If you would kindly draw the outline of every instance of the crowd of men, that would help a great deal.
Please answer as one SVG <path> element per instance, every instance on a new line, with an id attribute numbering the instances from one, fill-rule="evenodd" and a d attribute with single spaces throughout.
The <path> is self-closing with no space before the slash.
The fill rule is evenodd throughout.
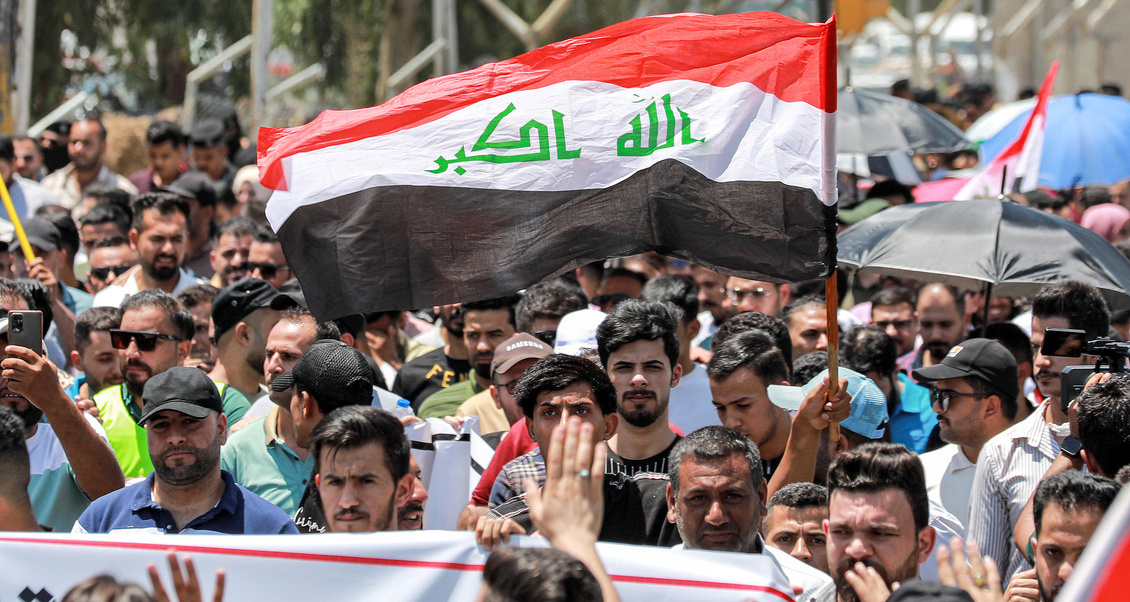
<path id="1" fill-rule="evenodd" d="M 290 534 L 424 529 L 429 496 L 404 430 L 419 421 L 438 418 L 459 427 L 469 419 L 495 454 L 468 500 L 458 523 L 493 550 L 484 582 L 516 599 L 556 599 L 547 591 L 583 591 L 615 600 L 615 591 L 595 552 L 595 541 L 761 555 L 773 560 L 801 600 L 882 600 L 898 582 L 904 592 L 942 582 L 1013 600 L 1054 600 L 1130 471 L 1130 379 L 1097 374 L 1074 400 L 1063 398 L 1062 377 L 1070 366 L 1093 363 L 1094 357 L 1056 357 L 1042 345 L 1050 329 L 1080 329 L 1088 339 L 1119 335 L 1105 298 L 1093 287 L 1070 280 L 1046 286 L 1030 299 L 985 298 L 938 282 L 883 279 L 852 285 L 836 325 L 828 325 L 823 281 L 782 284 L 740 278 L 653 254 L 594 263 L 500 298 L 319 320 L 309 311 L 278 240 L 255 206 L 266 199 L 234 166 L 230 127 L 207 119 L 186 136 L 174 122 L 156 121 L 148 131 L 149 168 L 124 179 L 104 165 L 107 132 L 95 117 L 48 131 L 70 160 L 48 162 L 41 140 L 0 138 L 0 173 L 12 194 L 30 249 L 14 238 L 0 253 L 0 308 L 43 312 L 44 353 L 7 344 L 9 319 L 0 324 L 0 529 L 103 533 L 142 529 L 166 533 Z M 556 552 L 506 549 L 511 534 L 548 536 Z M 960 540 L 971 543 L 973 586 L 952 577 L 967 553 Z M 840 365 L 837 382 L 827 379 L 831 351 Z M 840 329 L 838 349 L 829 345 L 829 327 Z"/>

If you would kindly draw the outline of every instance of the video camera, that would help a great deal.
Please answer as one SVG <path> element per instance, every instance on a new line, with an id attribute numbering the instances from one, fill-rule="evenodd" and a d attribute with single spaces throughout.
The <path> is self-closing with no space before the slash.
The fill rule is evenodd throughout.
<path id="1" fill-rule="evenodd" d="M 1071 357 L 1080 357 L 1084 355 L 1092 355 L 1098 357 L 1093 366 L 1079 365 L 1065 367 L 1061 374 L 1061 405 L 1064 413 L 1068 413 L 1068 406 L 1082 390 L 1088 378 L 1096 372 L 1120 373 L 1126 371 L 1126 361 L 1130 356 L 1130 343 L 1115 341 L 1109 338 L 1100 338 L 1088 341 L 1084 330 L 1047 328 L 1040 350 L 1044 356 Z"/>

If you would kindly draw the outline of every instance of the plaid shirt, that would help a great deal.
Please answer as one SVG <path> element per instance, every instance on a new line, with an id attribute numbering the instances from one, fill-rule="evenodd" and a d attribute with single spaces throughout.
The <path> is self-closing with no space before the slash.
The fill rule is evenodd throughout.
<path id="1" fill-rule="evenodd" d="M 534 479 L 539 487 L 544 484 L 546 477 L 545 463 L 540 453 L 540 449 L 535 449 L 508 462 L 503 468 L 496 479 L 491 491 L 489 499 L 489 508 L 493 509 L 497 506 L 525 493 L 524 480 L 529 479 Z"/>

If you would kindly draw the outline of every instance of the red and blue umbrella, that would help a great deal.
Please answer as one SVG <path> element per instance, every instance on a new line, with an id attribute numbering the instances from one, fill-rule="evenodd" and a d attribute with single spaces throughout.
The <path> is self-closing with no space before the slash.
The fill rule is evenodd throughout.
<path id="1" fill-rule="evenodd" d="M 1090 185 L 1109 185 L 1130 177 L 1130 102 L 1120 97 L 1090 93 L 1054 97 L 1049 101 L 1039 179 L 1040 184 L 1057 190 Z M 1006 126 L 981 145 L 981 157 L 987 162 L 999 153 L 1019 135 L 1032 111 L 1028 110 L 1016 117 Z"/>

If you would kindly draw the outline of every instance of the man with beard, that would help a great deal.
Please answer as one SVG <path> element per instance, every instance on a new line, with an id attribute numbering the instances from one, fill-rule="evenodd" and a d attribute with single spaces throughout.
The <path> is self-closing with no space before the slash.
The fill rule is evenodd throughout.
<path id="1" fill-rule="evenodd" d="M 310 434 L 310 449 L 314 459 L 313 474 L 325 519 L 326 532 L 370 532 L 398 530 L 397 508 L 407 505 L 416 478 L 410 473 L 410 445 L 399 420 L 387 412 L 368 406 L 346 406 L 333 411 Z"/>
<path id="2" fill-rule="evenodd" d="M 307 448 L 298 444 L 298 433 L 294 418 L 290 411 L 290 395 L 274 393 L 273 397 L 260 398 L 244 418 L 245 425 L 237 431 L 235 427 L 222 450 L 222 468 L 232 474 L 236 482 L 271 502 L 292 516 L 296 513 L 310 477 L 314 462 Z M 261 368 L 268 387 L 282 374 L 292 369 L 317 340 L 339 340 L 340 334 L 333 322 L 318 323 L 307 308 L 293 307 L 282 312 L 281 317 L 266 337 L 265 358 Z"/>
<path id="3" fill-rule="evenodd" d="M 714 354 L 707 368 L 712 396 L 712 402 L 723 425 L 741 432 L 758 447 L 764 476 L 768 477 L 775 471 L 783 456 L 790 436 L 791 422 L 789 413 L 770 402 L 767 387 L 772 384 L 788 384 L 789 371 L 782 353 L 767 333 L 758 329 L 750 329 L 730 336 L 714 347 Z"/>
<path id="4" fill-rule="evenodd" d="M 918 318 L 919 330 L 923 343 L 916 353 L 909 357 L 904 355 L 899 361 L 900 366 L 912 375 L 919 368 L 931 366 L 941 363 L 951 348 L 966 337 L 967 329 L 964 310 L 964 298 L 953 287 L 938 283 L 927 283 L 918 289 L 916 312 Z"/>
<path id="5" fill-rule="evenodd" d="M 101 307 L 87 310 L 78 316 L 75 327 L 75 340 L 76 350 L 71 352 L 71 358 L 75 368 L 84 372 L 67 391 L 72 398 L 92 399 L 96 393 L 109 386 L 121 384 L 123 380 L 117 352 L 111 344 L 110 330 L 120 328 L 121 310 L 117 308 Z"/>
<path id="6" fill-rule="evenodd" d="M 868 377 L 879 387 L 886 399 L 889 418 L 889 441 L 903 445 L 916 453 L 925 453 L 931 434 L 939 420 L 930 403 L 929 390 L 898 370 L 896 341 L 876 325 L 852 328 L 841 340 L 840 356 L 844 365 Z"/>
<path id="7" fill-rule="evenodd" d="M 120 306 L 128 296 L 141 291 L 157 289 L 173 295 L 199 282 L 182 268 L 187 242 L 187 230 L 189 207 L 185 200 L 173 194 L 160 192 L 143 195 L 133 202 L 133 223 L 129 234 L 130 246 L 138 255 L 140 269 L 131 274 L 124 284 L 107 286 L 95 296 L 94 306 Z"/>
<path id="8" fill-rule="evenodd" d="M 680 437 L 668 425 L 670 390 L 678 384 L 683 371 L 678 362 L 680 350 L 676 326 L 682 312 L 674 305 L 630 299 L 619 303 L 597 328 L 596 334 L 599 358 L 617 391 L 617 412 L 621 420 L 616 433 L 609 441 L 609 447 L 622 461 L 610 462 L 606 469 L 609 474 L 620 472 L 631 475 L 641 472 L 666 472 L 668 455 Z"/>
<path id="9" fill-rule="evenodd" d="M 836 586 L 838 602 L 857 602 L 862 598 L 855 587 L 863 588 L 863 579 L 873 582 L 880 580 L 888 591 L 893 584 L 917 578 L 920 564 L 930 558 L 936 539 L 935 529 L 929 525 L 929 505 L 922 466 L 915 454 L 900 445 L 871 442 L 843 454 L 832 463 L 828 473 L 829 517 L 823 524 L 827 535 L 829 568 Z"/>
<path id="10" fill-rule="evenodd" d="M 1080 557 L 1102 519 L 1120 491 L 1119 485 L 1109 478 L 1070 470 L 1047 478 L 1041 482 L 1035 494 L 1033 514 L 1036 530 L 1033 536 L 1034 561 L 1041 602 L 1053 602 L 1071 575 Z"/>
<path id="11" fill-rule="evenodd" d="M 117 348 L 124 384 L 109 387 L 96 394 L 93 399 L 123 473 L 129 478 L 147 476 L 154 468 L 147 447 L 146 430 L 140 425 L 140 416 L 147 405 L 141 394 L 150 378 L 175 366 L 180 366 L 188 355 L 194 330 L 193 318 L 175 299 L 163 291 L 151 289 L 131 295 L 122 306 L 121 328 L 110 331 L 111 344 Z M 250 405 L 244 396 L 226 384 L 213 383 L 222 399 L 226 424 L 239 421 Z"/>
<path id="12" fill-rule="evenodd" d="M 983 553 L 996 561 L 1003 580 L 1018 571 L 1030 568 L 1022 552 L 1013 545 L 1013 532 L 1025 506 L 1043 477 L 1060 453 L 1061 444 L 1070 436 L 1070 426 L 1060 400 L 1061 386 L 1060 375 L 1066 366 L 1092 363 L 1095 358 L 1086 355 L 1076 358 L 1046 356 L 1041 350 L 1046 328 L 1071 328 L 1085 331 L 1088 341 L 1105 336 L 1109 328 L 1109 311 L 1101 293 L 1091 286 L 1073 280 L 1045 286 L 1033 299 L 1032 348 L 1035 354 L 1034 377 L 1042 403 L 1028 417 L 993 437 L 984 445 L 978 458 L 970 499 L 968 537 L 979 544 Z"/>
<path id="13" fill-rule="evenodd" d="M 423 522 L 424 506 L 428 499 L 428 494 L 421 480 L 421 469 L 415 457 L 410 455 L 410 467 L 409 474 L 412 478 L 409 496 L 405 502 L 397 508 L 398 530 L 423 530 Z"/>
<path id="14" fill-rule="evenodd" d="M 209 282 L 218 288 L 222 288 L 248 275 L 250 250 L 258 226 L 249 218 L 238 216 L 219 225 L 213 246 L 210 252 L 211 267 L 214 274 Z"/>
<path id="15" fill-rule="evenodd" d="M 447 388 L 468 378 L 471 367 L 468 357 L 468 350 L 463 339 L 464 320 L 460 303 L 435 307 L 442 322 L 442 329 L 438 329 L 442 337 L 443 346 L 406 362 L 399 371 L 392 387 L 392 392 L 410 401 L 414 410 L 418 409 L 428 396 L 441 389 Z"/>
<path id="16" fill-rule="evenodd" d="M 105 441 L 105 433 L 94 419 L 79 411 L 60 385 L 57 368 L 45 357 L 27 348 L 7 345 L 8 318 L 0 319 L 0 405 L 10 408 L 23 422 L 32 469 L 28 493 L 39 522 L 56 530 L 68 531 L 90 501 L 122 487 L 124 482 L 113 453 Z M 29 309 L 19 288 L 10 280 L 0 278 L 0 306 L 6 311 Z"/>
<path id="17" fill-rule="evenodd" d="M 200 368 L 206 372 L 211 372 L 216 362 L 214 346 L 212 342 L 212 327 L 211 310 L 214 301 L 220 290 L 208 284 L 196 284 L 176 294 L 176 298 L 192 315 L 195 329 L 189 356 L 184 362 L 185 366 Z"/>
<path id="18" fill-rule="evenodd" d="M 734 277 L 730 277 L 726 283 L 724 305 L 732 315 L 746 312 L 755 311 L 771 316 L 776 317 L 780 314 L 782 308 L 789 303 L 791 295 L 791 289 L 790 285 Z"/>
<path id="19" fill-rule="evenodd" d="M 699 347 L 716 332 L 721 325 L 731 317 L 729 308 L 725 306 L 727 277 L 703 266 L 695 265 L 692 270 L 692 277 L 698 289 L 698 298 L 701 312 L 696 316 L 701 326 L 697 336 L 692 341 L 692 346 Z"/>
<path id="20" fill-rule="evenodd" d="M 913 291 L 905 287 L 899 286 L 880 290 L 871 300 L 871 324 L 880 328 L 896 341 L 899 358 L 906 356 L 913 358 L 916 350 L 915 345 L 920 329 L 916 308 L 916 301 Z"/>
<path id="21" fill-rule="evenodd" d="M 320 340 L 313 344 L 292 369 L 274 378 L 270 387 L 273 400 L 288 407 L 293 423 L 293 444 L 299 448 L 309 451 L 312 458 L 314 475 L 318 474 L 319 458 L 312 444 L 313 433 L 324 419 L 336 410 L 349 406 L 370 406 L 373 400 L 372 372 L 362 354 L 340 340 Z M 307 484 L 294 519 L 302 533 L 321 532 L 327 530 L 329 516 L 323 513 L 319 488 L 316 481 Z M 399 481 L 407 472 L 407 457 L 402 471 L 398 474 L 395 487 L 399 487 Z M 403 432 L 403 426 L 390 414 L 380 412 L 396 421 L 398 434 Z M 409 486 L 405 478 L 405 494 L 401 502 L 407 498 Z"/>
<path id="22" fill-rule="evenodd" d="M 759 531 L 766 504 L 766 485 L 762 475 L 761 460 L 756 447 L 738 431 L 720 426 L 708 426 L 696 431 L 680 441 L 671 452 L 668 467 L 669 482 L 666 493 L 668 521 L 676 524 L 685 549 L 709 550 L 769 555 L 778 563 L 791 585 L 803 592 L 799 600 L 830 600 L 833 592 L 830 579 L 820 570 L 792 557 L 786 552 L 766 545 Z"/>
<path id="23" fill-rule="evenodd" d="M 265 281 L 253 278 L 242 278 L 224 288 L 216 297 L 212 305 L 213 336 L 215 355 L 215 365 L 209 375 L 214 381 L 228 384 L 244 395 L 252 403 L 267 394 L 259 388 L 264 382 L 263 370 L 267 335 L 279 320 L 282 311 L 299 305 L 292 297 L 281 293 Z"/>
<path id="24" fill-rule="evenodd" d="M 515 309 L 520 297 L 512 296 L 462 304 L 463 320 L 463 342 L 470 356 L 473 373 L 471 378 L 440 390 L 427 397 L 415 412 L 422 418 L 451 416 L 455 414 L 461 404 L 471 397 L 488 389 L 491 383 L 491 367 L 495 348 L 515 334 Z"/>
<path id="25" fill-rule="evenodd" d="M 148 401 L 137 421 L 145 428 L 148 453 L 155 469 L 145 480 L 98 499 L 80 516 L 72 531 L 76 533 L 109 533 L 139 529 L 168 533 L 297 534 L 296 526 L 283 511 L 237 484 L 220 466 L 220 449 L 227 436 L 227 422 L 220 395 L 212 381 L 199 369 L 175 366 L 149 379 L 146 388 Z"/>
<path id="26" fill-rule="evenodd" d="M 791 301 L 781 310 L 781 317 L 788 327 L 792 346 L 792 356 L 794 361 L 807 353 L 818 350 L 827 350 L 828 344 L 826 306 L 824 297 L 817 295 L 808 295 Z"/>
<path id="27" fill-rule="evenodd" d="M 594 448 L 614 435 L 622 422 L 617 410 L 618 390 L 596 363 L 584 358 L 562 354 L 551 354 L 538 361 L 523 374 L 515 390 L 516 400 L 526 418 L 525 427 L 532 440 L 540 444 L 547 470 L 563 461 L 556 453 L 562 453 L 562 447 L 551 445 L 553 433 L 569 423 Z M 666 474 L 644 471 L 631 476 L 621 471 L 591 471 L 585 469 L 574 474 L 587 487 L 594 487 L 600 479 L 604 503 L 598 540 L 621 543 L 668 546 L 677 542 L 677 531 L 666 519 L 666 501 L 664 496 L 667 480 Z M 516 530 L 502 528 L 501 533 L 527 533 L 534 529 L 527 497 L 538 493 L 525 492 L 491 509 L 486 516 L 478 519 L 477 533 L 485 533 L 488 521 L 513 522 Z M 604 466 L 622 464 L 615 452 L 608 451 Z"/>
<path id="28" fill-rule="evenodd" d="M 65 208 L 70 209 L 79 204 L 82 198 L 82 191 L 91 183 L 97 181 L 118 187 L 134 195 L 138 194 L 137 188 L 126 178 L 111 171 L 103 162 L 107 147 L 107 131 L 99 117 L 88 116 L 73 123 L 70 127 L 67 149 L 71 162 L 65 166 L 50 174 L 42 180 L 42 185 L 55 195 Z"/>
<path id="29" fill-rule="evenodd" d="M 932 383 L 931 404 L 938 417 L 941 439 L 950 444 L 921 456 L 930 498 L 942 505 L 965 525 L 969 524 L 969 502 L 978 457 L 982 448 L 987 441 L 1012 425 L 1017 409 L 1018 386 L 1016 363 L 1012 354 L 1001 344 L 991 339 L 973 338 L 956 345 L 939 365 L 919 369 L 915 375 L 920 381 Z"/>

